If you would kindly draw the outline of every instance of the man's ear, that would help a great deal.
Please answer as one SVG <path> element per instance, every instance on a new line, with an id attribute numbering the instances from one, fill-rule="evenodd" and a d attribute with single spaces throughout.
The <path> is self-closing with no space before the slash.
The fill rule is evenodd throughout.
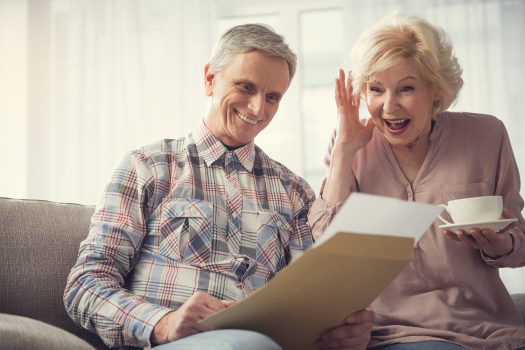
<path id="1" fill-rule="evenodd" d="M 214 80 L 215 74 L 212 72 L 209 64 L 206 64 L 204 68 L 204 74 L 205 92 L 207 96 L 212 96 L 213 94 Z"/>

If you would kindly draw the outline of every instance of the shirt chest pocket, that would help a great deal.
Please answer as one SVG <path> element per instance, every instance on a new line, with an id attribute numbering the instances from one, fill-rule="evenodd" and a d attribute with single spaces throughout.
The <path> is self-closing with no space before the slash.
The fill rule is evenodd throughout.
<path id="1" fill-rule="evenodd" d="M 160 246 L 160 253 L 166 257 L 192 265 L 199 265 L 208 262 L 210 257 L 213 232 L 213 206 L 211 203 L 195 199 L 172 199 L 165 202 L 162 209 L 160 228 L 161 239 Z"/>
<path id="2" fill-rule="evenodd" d="M 461 183 L 447 183 L 442 186 L 442 203 L 446 203 L 451 200 L 470 197 L 487 196 L 494 195 L 494 186 L 491 182 L 487 181 L 479 181 L 481 182 Z"/>
<path id="3" fill-rule="evenodd" d="M 268 270 L 272 275 L 286 266 L 289 259 L 289 252 L 288 245 L 292 229 L 291 220 L 287 217 L 275 211 L 256 211 L 252 212 L 243 212 L 243 232 L 241 242 L 241 253 L 251 257 L 255 256 L 259 266 Z"/>

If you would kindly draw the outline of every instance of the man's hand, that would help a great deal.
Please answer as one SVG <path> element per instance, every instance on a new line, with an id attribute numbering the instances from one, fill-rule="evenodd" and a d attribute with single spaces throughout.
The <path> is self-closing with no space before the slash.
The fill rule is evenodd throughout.
<path id="1" fill-rule="evenodd" d="M 211 315 L 229 306 L 235 302 L 231 301 L 222 301 L 214 297 L 202 292 L 197 292 L 190 298 L 177 310 L 166 314 L 154 327 L 151 337 L 151 342 L 155 345 L 167 343 L 183 337 L 210 330 L 212 329 L 199 323 L 199 322 Z"/>
<path id="2" fill-rule="evenodd" d="M 365 310 L 361 310 L 347 316 L 345 324 L 328 330 L 323 333 L 317 344 L 318 349 L 336 349 L 359 350 L 366 349 L 371 337 L 371 332 L 374 316 L 373 312 L 366 308 Z"/>

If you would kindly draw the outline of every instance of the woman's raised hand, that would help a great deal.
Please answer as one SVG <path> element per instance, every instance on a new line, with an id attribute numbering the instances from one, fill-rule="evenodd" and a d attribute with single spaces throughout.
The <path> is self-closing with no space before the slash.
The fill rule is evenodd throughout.
<path id="1" fill-rule="evenodd" d="M 373 129 L 375 125 L 370 118 L 364 125 L 360 120 L 359 115 L 359 107 L 360 95 L 354 97 L 351 74 L 345 79 L 345 74 L 344 70 L 340 69 L 338 78 L 336 78 L 335 91 L 335 99 L 337 107 L 339 120 L 339 124 L 336 142 L 340 146 L 348 150 L 353 153 L 367 144 L 371 140 Z"/>

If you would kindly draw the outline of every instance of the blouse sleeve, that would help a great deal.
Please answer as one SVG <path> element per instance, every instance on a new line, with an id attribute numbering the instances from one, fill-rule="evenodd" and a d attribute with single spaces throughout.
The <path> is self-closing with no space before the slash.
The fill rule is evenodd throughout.
<path id="1" fill-rule="evenodd" d="M 482 254 L 483 258 L 487 264 L 496 267 L 520 267 L 525 266 L 525 221 L 521 213 L 524 207 L 524 202 L 520 194 L 520 179 L 519 172 L 506 129 L 502 126 L 503 130 L 499 156 L 497 167 L 497 173 L 495 194 L 503 196 L 504 207 L 510 212 L 512 218 L 518 218 L 518 227 L 508 230 L 513 239 L 513 250 L 508 254 L 497 259 L 493 259 Z"/>
<path id="2" fill-rule="evenodd" d="M 308 224 L 310 227 L 315 241 L 318 240 L 325 230 L 333 218 L 345 201 L 344 200 L 333 205 L 326 202 L 323 198 L 323 194 L 326 178 L 324 178 L 321 188 L 320 194 L 313 203 L 308 214 Z M 335 143 L 336 131 L 334 128 L 324 161 L 327 171 L 327 173 L 330 166 L 331 157 L 331 153 Z M 354 192 L 356 187 L 355 178 L 352 184 L 351 183 L 352 192 Z"/>

